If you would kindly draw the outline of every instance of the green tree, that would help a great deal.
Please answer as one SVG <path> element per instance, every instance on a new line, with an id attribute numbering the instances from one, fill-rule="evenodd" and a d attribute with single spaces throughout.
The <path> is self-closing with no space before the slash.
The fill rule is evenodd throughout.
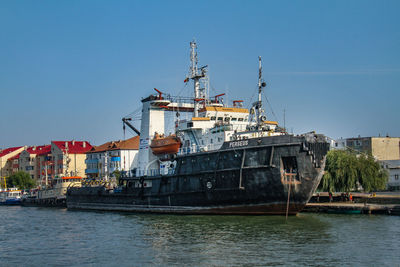
<path id="1" fill-rule="evenodd" d="M 381 165 L 374 159 L 372 155 L 358 155 L 359 165 L 359 182 L 362 186 L 366 192 L 381 190 L 385 189 L 388 179 L 388 175 L 387 171 L 383 169 Z"/>
<path id="2" fill-rule="evenodd" d="M 335 191 L 348 192 L 357 189 L 358 185 L 362 186 L 366 192 L 381 190 L 385 188 L 388 178 L 388 174 L 381 166 L 371 155 L 357 154 L 353 152 L 342 150 L 332 150 L 328 152 L 326 161 L 325 172 L 320 186 L 321 190 L 333 192 Z"/>
<path id="3" fill-rule="evenodd" d="M 36 186 L 36 185 L 35 181 L 31 178 L 29 174 L 23 171 L 18 171 L 7 178 L 7 186 L 10 187 L 16 187 L 20 189 L 30 189 Z"/>

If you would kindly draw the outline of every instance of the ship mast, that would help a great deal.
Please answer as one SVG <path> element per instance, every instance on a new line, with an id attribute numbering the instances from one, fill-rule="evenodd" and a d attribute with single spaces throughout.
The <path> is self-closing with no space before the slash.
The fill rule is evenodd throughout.
<path id="1" fill-rule="evenodd" d="M 190 42 L 191 50 L 191 61 L 190 72 L 189 77 L 193 80 L 194 84 L 194 108 L 193 117 L 198 117 L 198 115 L 200 107 L 200 101 L 205 101 L 205 88 L 201 89 L 200 86 L 200 79 L 205 77 L 206 75 L 206 66 L 201 67 L 199 73 L 198 64 L 197 49 L 197 45 L 195 41 L 194 40 Z"/>
<path id="2" fill-rule="evenodd" d="M 256 102 L 255 109 L 256 115 L 257 129 L 260 129 L 261 127 L 262 122 L 266 119 L 264 115 L 263 116 L 264 112 L 262 108 L 262 88 L 266 86 L 266 83 L 263 81 L 262 76 L 262 65 L 261 56 L 259 56 L 259 70 L 258 89 L 258 101 Z"/>

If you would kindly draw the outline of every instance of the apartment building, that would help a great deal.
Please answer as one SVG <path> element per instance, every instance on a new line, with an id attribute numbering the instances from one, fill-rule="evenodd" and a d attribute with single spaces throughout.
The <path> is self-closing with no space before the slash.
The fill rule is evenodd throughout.
<path id="1" fill-rule="evenodd" d="M 11 158 L 18 155 L 20 153 L 26 148 L 22 146 L 17 146 L 19 147 L 12 147 L 0 150 L 0 177 L 3 178 L 8 176 L 12 174 L 12 166 L 9 165 L 12 164 L 12 161 L 7 161 Z"/>
<path id="2" fill-rule="evenodd" d="M 86 153 L 86 170 L 85 172 L 88 178 L 97 179 L 108 179 L 114 176 L 114 171 L 133 171 L 137 166 L 138 161 L 139 139 L 139 135 L 126 140 L 111 141 L 95 147 L 90 151 Z"/>
<path id="3" fill-rule="evenodd" d="M 64 176 L 79 176 L 83 177 L 85 174 L 86 165 L 85 162 L 86 157 L 86 153 L 92 149 L 92 145 L 87 141 L 77 141 L 74 140 L 70 141 L 51 141 L 51 158 L 49 162 L 48 161 L 47 175 L 52 178 L 56 178 Z"/>

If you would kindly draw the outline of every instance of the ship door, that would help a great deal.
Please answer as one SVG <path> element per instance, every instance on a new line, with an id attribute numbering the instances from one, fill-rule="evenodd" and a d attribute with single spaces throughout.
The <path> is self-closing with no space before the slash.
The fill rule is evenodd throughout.
<path id="1" fill-rule="evenodd" d="M 298 168 L 297 164 L 297 160 L 295 156 L 290 156 L 288 157 L 282 157 L 281 160 L 281 178 L 283 184 L 294 183 L 299 182 Z"/>

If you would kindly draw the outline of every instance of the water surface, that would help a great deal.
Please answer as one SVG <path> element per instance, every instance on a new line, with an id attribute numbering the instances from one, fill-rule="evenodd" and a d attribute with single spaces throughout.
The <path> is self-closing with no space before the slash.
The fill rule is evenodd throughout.
<path id="1" fill-rule="evenodd" d="M 334 266 L 342 265 L 367 266 L 400 266 L 400 217 L 379 215 L 339 215 L 303 213 L 289 218 L 287 224 L 284 216 L 203 216 L 157 215 L 70 211 L 63 209 L 24 207 L 10 207 L 0 206 L 0 260 L 2 266 L 41 266 L 45 265 L 58 266 L 169 266 L 173 265 L 186 266 Z"/>

